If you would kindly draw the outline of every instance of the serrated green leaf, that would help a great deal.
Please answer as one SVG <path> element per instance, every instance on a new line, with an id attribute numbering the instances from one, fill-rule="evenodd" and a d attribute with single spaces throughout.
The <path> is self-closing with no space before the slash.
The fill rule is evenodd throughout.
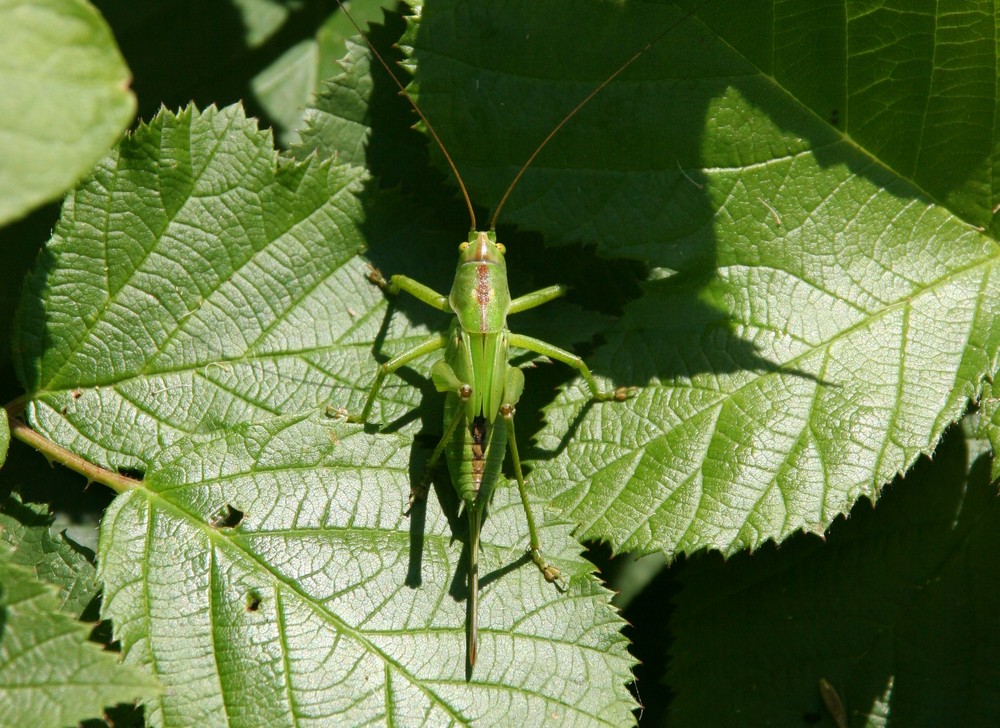
<path id="1" fill-rule="evenodd" d="M 0 0 L 0 117 L 0 225 L 22 216 L 42 203 L 55 199 L 76 183 L 115 142 L 135 112 L 135 98 L 128 89 L 129 72 L 102 17 L 86 0 Z"/>
<path id="2" fill-rule="evenodd" d="M 269 139 L 236 109 L 165 113 L 127 139 L 67 201 L 62 218 L 25 288 L 17 323 L 18 361 L 26 389 L 33 395 L 26 411 L 34 427 L 51 439 L 106 467 L 144 469 L 160 448 L 187 434 L 321 407 L 359 407 L 374 373 L 373 343 L 379 357 L 402 351 L 447 324 L 442 314 L 386 317 L 386 298 L 366 280 L 367 264 L 355 256 L 369 241 L 385 252 L 387 264 L 398 270 L 398 259 L 411 259 L 407 271 L 422 271 L 412 260 L 438 261 L 422 251 L 443 247 L 439 232 L 422 216 L 393 195 L 361 194 L 366 177 L 360 168 L 307 159 L 299 164 L 277 161 Z M 386 423 L 419 408 L 421 393 L 396 376 L 387 383 L 376 411 Z"/>
<path id="3" fill-rule="evenodd" d="M 303 128 L 300 133 L 302 141 L 291 150 L 296 157 L 303 158 L 315 153 L 322 157 L 335 157 L 346 163 L 364 165 L 371 132 L 371 103 L 373 80 L 370 53 L 365 45 L 347 40 L 342 72 L 326 81 L 317 96 L 305 111 Z"/>
<path id="4" fill-rule="evenodd" d="M 978 227 L 989 223 L 1000 189 L 987 183 L 998 143 L 976 119 L 991 118 L 996 101 L 994 12 L 990 3 L 958 14 L 943 8 L 894 10 L 793 3 L 744 3 L 723 13 L 709 0 L 689 17 L 665 3 L 586 4 L 567 21 L 560 3 L 477 4 L 438 2 L 423 8 L 403 39 L 416 73 L 412 89 L 457 163 L 475 199 L 494 206 L 521 163 L 563 116 L 646 41 L 673 27 L 673 31 L 603 91 L 546 146 L 511 198 L 502 219 L 545 232 L 548 242 L 592 241 L 603 254 L 638 258 L 650 264 L 650 280 L 588 363 L 616 383 L 641 389 L 624 407 L 589 406 L 587 390 L 573 385 L 547 410 L 540 446 L 557 455 L 537 464 L 536 479 L 588 538 L 607 540 L 617 550 L 690 552 L 709 547 L 729 553 L 803 530 L 822 531 L 861 496 L 875 497 L 882 485 L 932 448 L 998 365 L 997 242 Z M 891 75 L 902 54 L 914 59 L 910 74 Z"/>
<path id="5" fill-rule="evenodd" d="M 444 489 L 404 517 L 406 495 L 421 461 L 410 461 L 407 436 L 374 435 L 340 423 L 287 418 L 180 442 L 162 453 L 143 486 L 118 497 L 104 521 L 99 552 L 100 575 L 105 584 L 104 615 L 113 620 L 128 662 L 149 666 L 169 690 L 147 708 L 155 725 L 324 725 L 375 722 L 388 725 L 513 724 L 534 725 L 549 719 L 565 725 L 628 724 L 633 703 L 625 687 L 631 663 L 606 591 L 598 585 L 565 524 L 547 521 L 542 536 L 551 557 L 572 579 L 565 595 L 543 580 L 524 552 L 528 534 L 515 487 L 500 488 L 483 533 L 479 663 L 471 683 L 465 681 L 464 537 L 454 494 Z M 220 526 L 219 510 L 243 515 Z"/>
<path id="6" fill-rule="evenodd" d="M 300 164 L 278 163 L 269 137 L 233 107 L 162 115 L 127 139 L 66 202 L 60 224 L 26 285 L 17 325 L 20 374 L 33 399 L 27 410 L 33 425 L 52 439 L 107 467 L 143 469 L 161 447 L 187 434 L 325 405 L 343 371 L 370 371 L 371 354 L 354 343 L 360 329 L 373 341 L 379 321 L 356 320 L 370 305 L 385 307 L 377 290 L 364 280 L 364 263 L 353 260 L 361 245 L 363 170 L 310 160 Z"/>
<path id="7" fill-rule="evenodd" d="M 30 726 L 61 728 L 85 719 L 99 717 L 105 706 L 151 697 L 161 692 L 158 683 L 140 670 L 119 663 L 116 654 L 104 651 L 96 644 L 88 641 L 89 627 L 59 611 L 54 589 L 47 584 L 37 581 L 26 568 L 10 562 L 6 548 L 0 547 L 0 663 L 0 725 L 13 727 Z"/>
<path id="8" fill-rule="evenodd" d="M 59 588 L 59 599 L 58 608 L 70 614 L 79 616 L 99 592 L 92 553 L 69 540 L 64 533 L 54 535 L 49 531 L 54 519 L 43 505 L 22 503 L 17 495 L 10 495 L 0 506 L 0 539 L 10 547 L 8 558 L 11 563 L 31 568 L 36 577 Z"/>
<path id="9" fill-rule="evenodd" d="M 1000 608 L 1000 572 L 995 555 L 1000 545 L 1000 508 L 982 445 L 964 440 L 961 428 L 954 428 L 940 446 L 933 462 L 923 459 L 906 478 L 891 486 L 875 508 L 859 502 L 848 519 L 838 519 L 824 541 L 802 534 L 777 548 L 768 546 L 753 556 L 739 555 L 724 563 L 716 556 L 697 558 L 682 571 L 683 586 L 671 626 L 675 638 L 668 680 L 675 697 L 669 725 L 799 725 L 811 714 L 833 726 L 822 703 L 818 682 L 823 677 L 836 688 L 852 725 L 995 725 L 1000 719 L 1000 691 L 994 657 L 1000 647 L 996 616 Z"/>
<path id="10" fill-rule="evenodd" d="M 458 566 L 463 545 L 432 497 L 421 517 L 404 518 L 406 496 L 428 453 L 412 443 L 422 417 L 440 428 L 440 399 L 431 392 L 421 413 L 421 392 L 401 379 L 390 382 L 376 412 L 395 432 L 377 434 L 352 425 L 274 420 L 275 413 L 315 412 L 325 405 L 359 407 L 380 357 L 428 336 L 420 317 L 386 316 L 386 298 L 366 280 L 366 265 L 355 256 L 366 238 L 407 257 L 440 240 L 421 231 L 424 221 L 392 196 L 365 192 L 363 170 L 310 158 L 300 163 L 276 159 L 269 139 L 235 108 L 162 115 L 128 139 L 69 200 L 58 228 L 26 290 L 19 320 L 22 372 L 33 396 L 27 411 L 34 426 L 53 439 L 111 467 L 139 467 L 148 479 L 118 499 L 103 521 L 99 558 L 106 616 L 112 619 L 128 659 L 152 669 L 172 691 L 150 708 L 156 725 L 275 724 L 329 720 L 343 710 L 358 720 L 391 716 L 396 723 L 429 722 L 505 721 L 509 715 L 562 717 L 572 722 L 629 722 L 633 704 L 626 690 L 630 663 L 608 595 L 593 579 L 566 524 L 549 523 L 543 533 L 548 554 L 575 577 L 568 597 L 555 590 L 524 557 L 526 530 L 516 495 L 498 494 L 484 537 L 492 572 L 483 595 L 493 602 L 481 615 L 480 661 L 471 687 L 464 680 L 465 603 Z M 455 519 L 455 496 L 446 488 L 440 495 Z"/>

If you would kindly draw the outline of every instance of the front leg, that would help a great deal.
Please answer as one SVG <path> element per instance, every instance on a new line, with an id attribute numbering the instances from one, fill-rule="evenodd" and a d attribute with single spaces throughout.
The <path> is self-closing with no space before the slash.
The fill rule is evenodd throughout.
<path id="1" fill-rule="evenodd" d="M 395 357 L 379 367 L 361 414 L 348 414 L 345 410 L 328 407 L 328 415 L 344 417 L 348 422 L 367 423 L 374 402 L 386 377 L 411 361 L 424 355 L 445 347 L 447 343 L 446 337 L 438 336 Z M 388 294 L 394 296 L 401 291 L 406 291 L 422 302 L 443 311 L 450 312 L 451 308 L 447 297 L 438 293 L 431 288 L 407 276 L 394 275 L 387 282 L 378 268 L 370 267 L 368 279 Z"/>
<path id="2" fill-rule="evenodd" d="M 395 296 L 401 291 L 405 291 L 417 299 L 441 311 L 452 312 L 448 297 L 438 293 L 431 288 L 413 279 L 403 275 L 393 275 L 387 282 L 379 269 L 372 267 L 367 278 L 388 294 Z"/>

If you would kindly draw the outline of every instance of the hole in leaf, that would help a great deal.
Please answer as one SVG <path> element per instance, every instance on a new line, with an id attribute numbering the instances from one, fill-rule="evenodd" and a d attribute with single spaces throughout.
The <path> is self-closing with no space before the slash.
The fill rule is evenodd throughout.
<path id="1" fill-rule="evenodd" d="M 259 610 L 262 602 L 262 597 L 256 590 L 252 590 L 247 594 L 246 601 L 246 611 L 251 612 L 255 612 Z"/>
<path id="2" fill-rule="evenodd" d="M 244 512 L 227 503 L 224 507 L 218 510 L 209 522 L 213 528 L 221 529 L 223 528 L 230 529 L 235 528 L 241 523 L 245 516 Z"/>

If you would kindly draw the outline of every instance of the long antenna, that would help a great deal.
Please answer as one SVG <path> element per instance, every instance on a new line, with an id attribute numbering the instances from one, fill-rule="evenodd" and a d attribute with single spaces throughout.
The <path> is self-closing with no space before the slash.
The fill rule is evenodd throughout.
<path id="1" fill-rule="evenodd" d="M 476 218 L 471 200 L 463 180 L 454 162 L 434 128 L 415 101 L 409 94 L 402 83 L 365 33 L 349 13 L 341 0 L 336 0 L 344 14 L 367 45 L 398 88 L 400 95 L 405 97 L 425 125 L 442 152 L 459 185 L 470 216 L 471 230 L 476 230 Z"/>
<path id="2" fill-rule="evenodd" d="M 599 93 L 636 61 L 640 57 L 661 40 L 675 28 L 693 15 L 707 0 L 703 0 L 679 19 L 673 23 L 638 50 L 621 65 L 608 77 L 579 102 L 546 136 L 530 156 L 517 173 L 495 209 L 490 222 L 490 230 L 494 230 L 500 213 L 514 189 L 524 174 L 542 150 L 561 129 L 572 118 L 580 111 Z"/>

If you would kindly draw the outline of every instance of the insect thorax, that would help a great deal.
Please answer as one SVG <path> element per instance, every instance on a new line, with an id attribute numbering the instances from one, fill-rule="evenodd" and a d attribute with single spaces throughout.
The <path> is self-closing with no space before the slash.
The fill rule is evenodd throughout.
<path id="1" fill-rule="evenodd" d="M 511 301 L 508 285 L 503 246 L 498 244 L 494 232 L 475 231 L 469 235 L 469 241 L 461 246 L 459 260 L 455 278 L 449 299 L 452 308 L 461 322 L 462 327 L 471 334 L 499 333 L 504 328 Z"/>

